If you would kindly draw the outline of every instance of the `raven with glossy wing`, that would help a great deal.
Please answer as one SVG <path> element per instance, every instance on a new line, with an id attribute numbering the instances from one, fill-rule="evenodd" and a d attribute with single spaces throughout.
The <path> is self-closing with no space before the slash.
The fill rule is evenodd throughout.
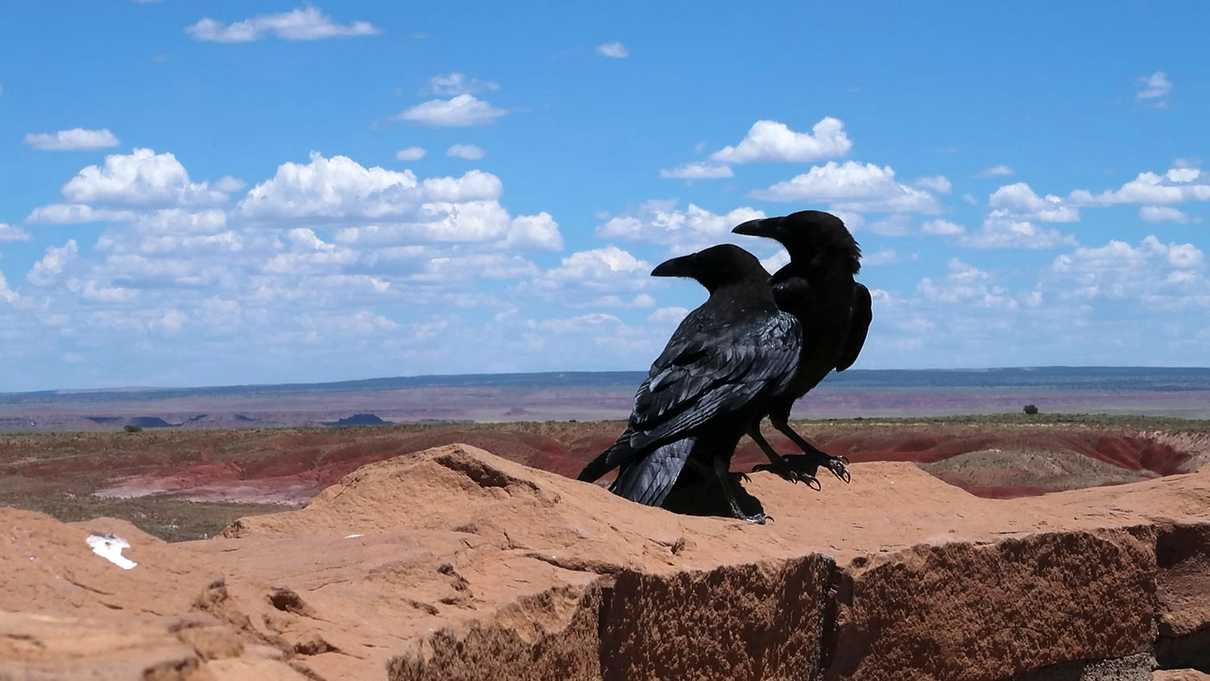
<path id="1" fill-rule="evenodd" d="M 753 522 L 764 522 L 764 513 L 746 514 L 739 505 L 729 465 L 739 439 L 756 427 L 796 374 L 801 351 L 801 333 L 795 316 L 778 310 L 767 273 L 755 256 L 734 245 L 722 245 L 664 262 L 651 275 L 694 278 L 709 291 L 709 299 L 683 320 L 638 389 L 627 429 L 618 440 L 585 467 L 578 479 L 592 482 L 615 468 L 621 469 L 610 491 L 642 504 L 661 505 L 669 495 L 685 467 L 689 467 L 706 479 L 717 478 L 733 516 Z"/>
<path id="2" fill-rule="evenodd" d="M 734 228 L 733 233 L 775 239 L 785 247 L 792 260 L 773 275 L 770 281 L 778 307 L 794 316 L 802 326 L 803 338 L 800 360 L 789 390 L 773 403 L 769 416 L 774 427 L 793 441 L 805 453 L 800 456 L 787 456 L 756 468 L 770 470 L 792 479 L 814 474 L 821 464 L 846 483 L 850 478 L 845 459 L 821 451 L 792 429 L 787 422 L 793 404 L 822 381 L 831 370 L 844 371 L 855 362 L 864 344 L 873 317 L 870 290 L 853 279 L 860 269 L 861 250 L 841 219 L 826 212 L 807 210 L 785 216 L 748 221 Z M 769 444 L 758 441 L 767 452 Z"/>

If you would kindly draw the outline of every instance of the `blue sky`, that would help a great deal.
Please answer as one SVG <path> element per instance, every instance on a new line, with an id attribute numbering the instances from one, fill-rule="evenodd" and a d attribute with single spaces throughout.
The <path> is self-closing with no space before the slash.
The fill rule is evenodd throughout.
<path id="1" fill-rule="evenodd" d="M 729 227 L 753 215 L 828 208 L 845 217 L 868 256 L 860 278 L 875 291 L 875 323 L 858 367 L 897 368 L 1074 365 L 1207 365 L 1210 352 L 1207 136 L 1210 10 L 1200 3 L 970 5 L 657 3 L 323 4 L 111 0 L 107 2 L 9 3 L 0 30 L 0 377 L 0 390 L 311 381 L 401 374 L 646 368 L 682 315 L 704 298 L 696 284 L 648 278 L 650 267 L 670 256 L 730 239 Z M 772 268 L 785 261 L 774 244 L 739 238 Z"/>

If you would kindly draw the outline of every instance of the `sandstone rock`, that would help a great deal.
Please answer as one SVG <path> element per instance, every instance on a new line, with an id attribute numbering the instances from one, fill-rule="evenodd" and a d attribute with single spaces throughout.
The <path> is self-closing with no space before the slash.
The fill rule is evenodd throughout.
<path id="1" fill-rule="evenodd" d="M 96 523 L 94 529 L 129 535 L 132 570 L 122 570 L 88 551 L 89 524 L 65 525 L 38 514 L 0 508 L 0 625 L 0 678 L 70 679 L 85 669 L 107 679 L 309 678 L 313 679 L 753 679 L 949 679 L 964 681 L 1127 680 L 1148 672 L 1155 640 L 1185 643 L 1210 630 L 1206 608 L 1210 517 L 1210 470 L 1140 483 L 1011 500 L 982 499 L 945 484 L 908 463 L 856 464 L 851 487 L 828 481 L 822 494 L 758 473 L 747 486 L 777 521 L 759 527 L 724 518 L 682 516 L 625 502 L 597 487 L 522 466 L 457 444 L 364 466 L 321 493 L 305 509 L 240 520 L 217 539 L 177 544 L 155 543 L 129 527 Z M 61 650 L 55 667 L 43 650 Z"/>
<path id="2" fill-rule="evenodd" d="M 1191 669 L 1181 669 L 1179 670 L 1157 671 L 1152 674 L 1152 681 L 1210 681 L 1210 674 L 1204 673 Z"/>

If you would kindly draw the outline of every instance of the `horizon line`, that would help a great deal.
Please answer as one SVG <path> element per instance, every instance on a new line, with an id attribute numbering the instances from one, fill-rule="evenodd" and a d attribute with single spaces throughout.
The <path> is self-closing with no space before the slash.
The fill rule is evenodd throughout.
<path id="1" fill-rule="evenodd" d="M 182 385 L 109 386 L 93 388 L 49 388 L 29 390 L 0 390 L 0 396 L 47 394 L 81 394 L 115 392 L 128 392 L 228 390 L 258 388 L 282 388 L 364 383 L 379 381 L 485 377 L 526 376 L 548 376 L 552 375 L 646 373 L 645 369 L 627 370 L 556 370 L 525 372 L 482 372 L 418 374 L 312 381 L 181 386 Z M 983 367 L 922 368 L 855 368 L 843 372 L 849 375 L 866 372 L 981 372 L 1061 369 L 1114 370 L 1190 370 L 1203 371 L 1210 370 L 1210 366 L 1146 365 L 1057 365 L 1044 365 Z"/>

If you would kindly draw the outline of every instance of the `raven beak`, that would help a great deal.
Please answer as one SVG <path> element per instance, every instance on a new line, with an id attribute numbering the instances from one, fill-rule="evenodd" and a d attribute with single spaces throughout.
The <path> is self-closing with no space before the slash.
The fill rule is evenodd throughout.
<path id="1" fill-rule="evenodd" d="M 668 260 L 660 264 L 651 272 L 651 276 L 658 277 L 692 277 L 692 255 L 687 255 Z"/>
<path id="2" fill-rule="evenodd" d="M 731 231 L 735 234 L 773 238 L 781 221 L 781 218 L 765 218 L 748 221 L 737 226 Z"/>

